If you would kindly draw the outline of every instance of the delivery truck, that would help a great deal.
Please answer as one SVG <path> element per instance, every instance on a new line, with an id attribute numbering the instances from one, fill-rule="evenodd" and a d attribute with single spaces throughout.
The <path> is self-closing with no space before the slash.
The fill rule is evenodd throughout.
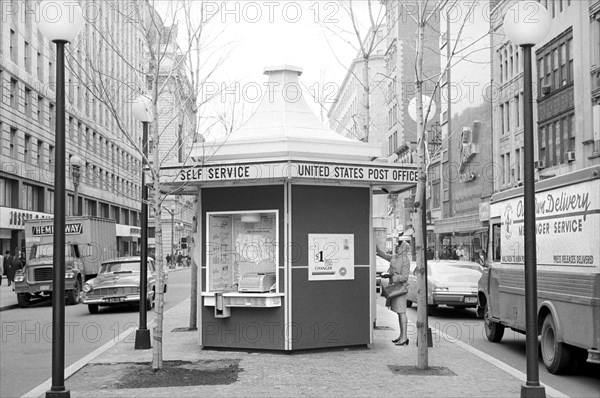
<path id="1" fill-rule="evenodd" d="M 65 228 L 65 280 L 66 300 L 69 305 L 77 304 L 83 284 L 89 279 L 96 277 L 102 262 L 117 257 L 116 220 L 88 216 L 66 217 Z M 23 269 L 16 272 L 14 280 L 18 303 L 21 308 L 28 307 L 32 297 L 51 296 L 53 288 L 53 275 L 54 227 L 52 218 L 25 221 L 25 236 L 27 255 L 27 260 Z"/>
<path id="2" fill-rule="evenodd" d="M 537 290 L 537 332 L 540 337 L 541 357 L 549 372 L 557 374 L 573 370 L 579 361 L 600 364 L 600 166 L 594 166 L 571 173 L 536 182 L 535 210 L 536 214 Z M 484 326 L 487 338 L 493 342 L 501 342 L 506 327 L 523 334 L 526 330 L 524 259 L 525 248 L 524 225 L 523 188 L 516 188 L 493 195 L 490 208 L 490 223 L 488 247 L 488 264 L 479 282 L 478 313 L 484 317 Z"/>

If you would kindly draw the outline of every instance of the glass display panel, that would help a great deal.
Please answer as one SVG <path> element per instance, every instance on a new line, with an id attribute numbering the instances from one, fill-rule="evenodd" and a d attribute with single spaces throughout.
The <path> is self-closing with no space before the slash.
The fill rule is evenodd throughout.
<path id="1" fill-rule="evenodd" d="M 276 274 L 278 259 L 277 252 L 277 211 L 218 213 L 207 213 L 207 275 L 208 291 L 227 292 L 237 292 L 242 278 L 252 274 Z"/>

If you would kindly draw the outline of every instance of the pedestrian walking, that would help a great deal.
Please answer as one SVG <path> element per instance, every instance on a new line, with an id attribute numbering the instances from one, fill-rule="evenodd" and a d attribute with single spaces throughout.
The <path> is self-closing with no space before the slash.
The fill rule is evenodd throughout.
<path id="1" fill-rule="evenodd" d="M 17 271 L 22 269 L 23 268 L 22 264 L 24 263 L 24 256 L 23 256 L 21 251 L 17 250 L 15 250 L 15 254 L 12 258 L 10 270 L 9 280 L 11 283 L 14 282 L 14 278 Z"/>
<path id="2" fill-rule="evenodd" d="M 0 286 L 2 283 L 2 278 L 4 274 L 4 257 L 0 251 Z"/>
<path id="3" fill-rule="evenodd" d="M 3 263 L 3 273 L 6 277 L 8 281 L 8 286 L 10 286 L 11 285 L 10 272 L 12 261 L 12 257 L 9 252 L 8 249 L 5 253 Z"/>

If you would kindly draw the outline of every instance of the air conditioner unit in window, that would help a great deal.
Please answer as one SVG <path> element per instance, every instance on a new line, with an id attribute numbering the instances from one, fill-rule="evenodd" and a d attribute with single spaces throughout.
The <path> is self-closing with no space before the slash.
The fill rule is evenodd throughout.
<path id="1" fill-rule="evenodd" d="M 575 153 L 572 151 L 567 151 L 565 154 L 565 160 L 569 162 L 575 161 Z"/>
<path id="2" fill-rule="evenodd" d="M 545 95 L 546 95 L 550 94 L 551 90 L 551 86 L 549 85 L 545 85 L 543 86 L 542 87 L 542 94 Z"/>
<path id="3" fill-rule="evenodd" d="M 544 160 L 539 160 L 535 162 L 535 168 L 538 169 L 544 169 L 546 167 L 545 162 Z"/>

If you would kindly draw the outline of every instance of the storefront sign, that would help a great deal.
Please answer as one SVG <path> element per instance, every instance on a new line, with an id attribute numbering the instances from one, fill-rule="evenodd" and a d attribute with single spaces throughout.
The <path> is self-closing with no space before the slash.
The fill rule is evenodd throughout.
<path id="1" fill-rule="evenodd" d="M 309 281 L 329 280 L 354 280 L 354 234 L 308 234 L 309 253 L 308 260 L 308 277 Z"/>
<path id="2" fill-rule="evenodd" d="M 141 229 L 138 227 L 132 227 L 128 225 L 118 224 L 116 224 L 116 235 L 119 237 L 131 237 L 136 238 L 141 236 Z"/>
<path id="3" fill-rule="evenodd" d="M 481 222 L 485 222 L 490 220 L 490 204 L 489 202 L 479 203 L 479 221 Z"/>
<path id="4" fill-rule="evenodd" d="M 362 181 L 372 183 L 393 184 L 404 183 L 415 184 L 418 180 L 418 172 L 414 166 L 391 166 L 385 165 L 377 166 L 354 164 L 319 163 L 293 162 L 282 162 L 280 163 L 245 164 L 196 167 L 191 167 L 177 170 L 176 182 L 182 183 L 189 182 L 234 181 L 254 181 L 274 179 L 293 178 L 308 179 L 312 181 L 342 180 L 355 181 Z M 165 177 L 169 177 L 173 170 L 165 170 Z"/>
<path id="5" fill-rule="evenodd" d="M 0 228 L 13 229 L 24 229 L 24 224 L 26 220 L 35 219 L 47 218 L 51 218 L 53 216 L 51 214 L 15 209 L 10 208 L 0 207 Z"/>

